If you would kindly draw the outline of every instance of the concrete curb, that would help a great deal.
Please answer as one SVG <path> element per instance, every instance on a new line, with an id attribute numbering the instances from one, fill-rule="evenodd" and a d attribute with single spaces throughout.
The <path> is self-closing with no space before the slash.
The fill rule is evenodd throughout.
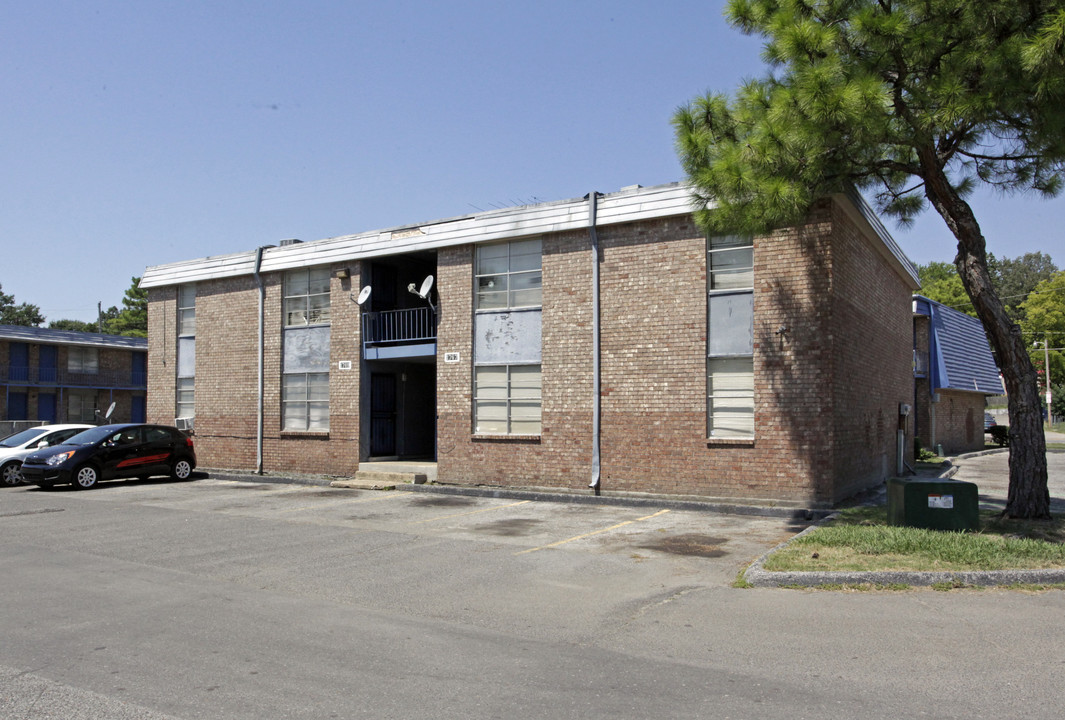
<path id="1" fill-rule="evenodd" d="M 344 478 L 308 475 L 261 475 L 221 469 L 201 468 L 196 471 L 213 479 L 255 483 L 300 484 L 319 486 L 348 487 L 371 490 L 433 493 L 462 496 L 528 500 L 561 503 L 617 506 L 643 508 L 667 508 L 673 510 L 684 510 L 811 521 L 828 515 L 833 511 L 826 509 L 779 506 L 765 506 L 708 500 L 696 500 L 657 495 L 640 496 L 605 494 L 599 495 L 564 492 L 558 490 L 477 486 L 458 486 L 432 483 L 384 485 L 377 487 L 358 486 Z"/>

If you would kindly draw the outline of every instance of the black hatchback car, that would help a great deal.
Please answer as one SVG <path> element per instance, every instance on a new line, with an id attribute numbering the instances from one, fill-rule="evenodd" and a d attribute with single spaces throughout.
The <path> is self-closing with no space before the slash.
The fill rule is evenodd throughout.
<path id="1" fill-rule="evenodd" d="M 22 469 L 23 481 L 45 488 L 58 484 L 70 484 L 79 489 L 89 489 L 102 480 L 134 477 L 143 479 L 156 475 L 169 475 L 173 478 L 183 480 L 188 478 L 197 464 L 193 440 L 174 427 L 144 424 L 115 424 L 92 428 L 73 436 L 62 443 L 32 454 L 24 459 Z"/>

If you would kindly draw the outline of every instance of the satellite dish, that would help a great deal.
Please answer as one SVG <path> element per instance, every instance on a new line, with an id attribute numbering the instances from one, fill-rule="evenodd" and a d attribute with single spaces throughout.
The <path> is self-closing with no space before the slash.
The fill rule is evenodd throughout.
<path id="1" fill-rule="evenodd" d="M 421 298 L 426 299 L 432 287 L 434 280 L 433 275 L 428 275 L 423 282 L 418 292 L 418 294 Z"/>
<path id="2" fill-rule="evenodd" d="M 109 420 L 113 413 L 116 407 L 116 402 L 112 402 L 108 408 L 105 414 L 105 419 Z"/>
<path id="3" fill-rule="evenodd" d="M 359 306 L 363 305 L 369 298 L 371 294 L 371 286 L 367 285 L 361 290 L 356 301 Z"/>

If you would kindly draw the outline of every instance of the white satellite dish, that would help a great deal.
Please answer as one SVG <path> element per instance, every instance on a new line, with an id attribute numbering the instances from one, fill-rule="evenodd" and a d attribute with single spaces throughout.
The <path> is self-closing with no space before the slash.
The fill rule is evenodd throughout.
<path id="1" fill-rule="evenodd" d="M 418 294 L 421 298 L 426 299 L 432 287 L 434 280 L 433 275 L 428 275 L 423 282 L 418 292 Z"/>
<path id="2" fill-rule="evenodd" d="M 356 301 L 359 306 L 363 305 L 369 298 L 371 294 L 371 286 L 367 285 L 361 290 Z"/>

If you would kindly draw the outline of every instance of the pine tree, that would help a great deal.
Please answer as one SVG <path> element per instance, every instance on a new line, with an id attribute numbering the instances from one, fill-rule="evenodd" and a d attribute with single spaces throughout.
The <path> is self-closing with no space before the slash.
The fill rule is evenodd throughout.
<path id="1" fill-rule="evenodd" d="M 943 219 L 959 243 L 954 265 L 996 352 L 1009 397 L 1010 439 L 1010 483 L 1005 513 L 1012 517 L 1049 518 L 1046 453 L 1035 371 L 1025 342 L 991 283 L 985 239 L 968 196 L 979 182 L 1010 192 L 1034 191 L 1051 197 L 1060 191 L 1065 163 L 1065 52 L 1065 0 L 729 0 L 725 16 L 742 32 L 762 36 L 769 75 L 746 83 L 733 98 L 711 93 L 677 110 L 674 120 L 680 156 L 701 204 L 696 217 L 709 231 L 760 232 L 799 221 L 818 197 L 854 186 L 874 193 L 882 210 L 906 221 L 930 205 Z"/>

